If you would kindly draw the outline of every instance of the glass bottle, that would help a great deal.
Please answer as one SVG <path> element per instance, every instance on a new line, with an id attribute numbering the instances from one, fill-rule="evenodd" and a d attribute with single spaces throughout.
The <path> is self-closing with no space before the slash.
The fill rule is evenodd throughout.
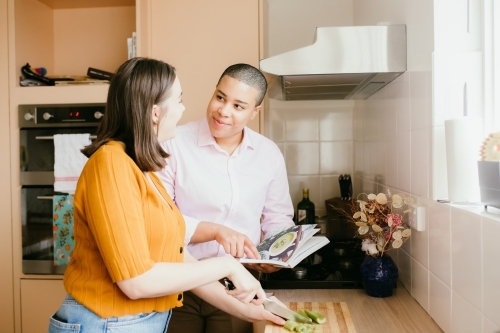
<path id="1" fill-rule="evenodd" d="M 314 203 L 309 200 L 309 189 L 304 187 L 303 192 L 303 197 L 302 201 L 298 203 L 297 208 L 297 224 L 315 224 L 315 207 Z"/>

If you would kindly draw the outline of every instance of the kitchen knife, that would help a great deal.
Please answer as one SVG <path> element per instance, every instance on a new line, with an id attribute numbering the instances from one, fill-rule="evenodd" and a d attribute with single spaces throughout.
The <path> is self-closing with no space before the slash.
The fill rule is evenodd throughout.
<path id="1" fill-rule="evenodd" d="M 267 297 L 263 304 L 264 308 L 268 311 L 287 320 L 291 320 L 302 323 L 312 323 L 312 319 L 308 317 L 302 316 L 302 315 L 279 304 Z M 228 279 L 224 277 L 224 282 L 228 290 L 232 290 L 235 288 L 232 282 Z M 257 296 L 253 297 L 257 299 Z"/>

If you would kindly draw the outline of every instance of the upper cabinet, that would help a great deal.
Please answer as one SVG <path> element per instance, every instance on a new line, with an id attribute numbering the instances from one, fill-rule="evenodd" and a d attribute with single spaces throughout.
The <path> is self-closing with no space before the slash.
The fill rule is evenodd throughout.
<path id="1" fill-rule="evenodd" d="M 220 76 L 228 66 L 238 63 L 248 63 L 258 68 L 260 44 L 259 31 L 259 9 L 260 1 L 237 0 L 220 0 L 216 1 L 196 0 L 178 1 L 168 0 L 151 0 L 151 32 L 150 51 L 152 57 L 168 62 L 176 68 L 183 91 L 183 101 L 186 108 L 180 123 L 185 123 L 203 117 Z M 259 125 L 257 117 L 249 124 L 252 129 L 258 130 Z"/>
<path id="2" fill-rule="evenodd" d="M 64 102 L 65 95 L 71 99 L 79 94 L 84 100 L 90 94 L 95 100 L 91 102 L 105 101 L 107 86 L 99 87 L 20 87 L 21 67 L 29 63 L 33 68 L 45 67 L 48 75 L 62 76 L 69 75 L 81 76 L 86 75 L 88 68 L 92 67 L 113 72 L 128 58 L 127 38 L 137 31 L 137 13 L 136 0 L 10 0 L 10 31 L 9 35 L 10 71 L 10 85 L 13 89 L 14 101 L 27 102 L 47 102 L 51 103 Z"/>
<path id="3" fill-rule="evenodd" d="M 136 13 L 135 0 L 102 0 L 98 1 L 78 0 L 16 0 L 14 5 L 15 15 L 15 66 L 20 75 L 20 68 L 27 63 L 35 67 L 45 67 L 50 75 L 86 75 L 88 67 L 93 67 L 112 72 L 122 63 L 127 60 L 127 37 L 131 37 L 136 30 Z"/>

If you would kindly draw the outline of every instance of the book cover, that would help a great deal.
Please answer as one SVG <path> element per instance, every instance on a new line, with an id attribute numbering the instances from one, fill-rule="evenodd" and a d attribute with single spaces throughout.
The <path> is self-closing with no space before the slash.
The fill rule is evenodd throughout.
<path id="1" fill-rule="evenodd" d="M 320 236 L 313 237 L 320 229 L 315 228 L 316 224 L 307 224 L 305 225 L 296 225 L 283 230 L 263 240 L 257 247 L 257 249 L 261 255 L 261 259 L 254 259 L 244 258 L 240 259 L 240 263 L 264 263 L 282 267 L 293 268 L 310 254 L 329 243 L 328 237 Z"/>

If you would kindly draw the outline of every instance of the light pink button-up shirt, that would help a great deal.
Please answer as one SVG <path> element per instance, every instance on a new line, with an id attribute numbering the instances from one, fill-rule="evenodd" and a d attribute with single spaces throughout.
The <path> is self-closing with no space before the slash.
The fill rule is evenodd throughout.
<path id="1" fill-rule="evenodd" d="M 186 243 L 188 243 L 200 221 L 207 221 L 222 224 L 246 235 L 256 244 L 260 242 L 261 232 L 266 236 L 271 232 L 293 225 L 293 207 L 289 192 L 288 180 L 283 156 L 276 144 L 270 140 L 246 127 L 243 140 L 231 156 L 219 147 L 210 132 L 206 118 L 178 127 L 176 137 L 161 145 L 171 155 L 167 160 L 168 166 L 158 174 L 164 185 L 186 219 Z M 225 251 L 215 240 L 205 243 L 189 244 L 188 249 L 195 258 L 222 256 L 226 255 Z"/>

